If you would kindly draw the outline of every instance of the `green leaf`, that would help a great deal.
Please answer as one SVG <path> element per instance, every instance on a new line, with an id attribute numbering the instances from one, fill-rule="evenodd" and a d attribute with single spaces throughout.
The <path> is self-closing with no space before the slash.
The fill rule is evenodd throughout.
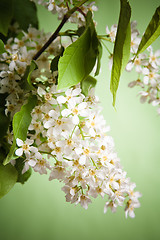
<path id="1" fill-rule="evenodd" d="M 113 106 L 115 106 L 116 94 L 118 88 L 120 77 L 122 70 L 124 70 L 125 66 L 127 63 L 129 59 L 130 51 L 130 44 L 131 34 L 130 25 L 131 9 L 128 1 L 126 0 L 121 0 L 121 7 L 119 19 L 118 26 L 115 43 L 113 55 L 113 63 L 111 75 L 111 79 L 110 88 L 113 95 Z"/>
<path id="2" fill-rule="evenodd" d="M 0 107 L 4 108 L 4 106 L 6 103 L 6 97 L 9 95 L 6 93 L 2 93 L 4 94 L 0 93 Z"/>
<path id="3" fill-rule="evenodd" d="M 160 5 L 156 10 L 148 26 L 147 27 L 147 28 L 142 38 L 136 55 L 138 55 L 138 54 L 143 52 L 146 49 L 159 37 L 160 33 Z"/>
<path id="4" fill-rule="evenodd" d="M 11 0 L 0 0 L 0 33 L 1 33 L 6 36 L 7 36 L 8 32 L 8 29 L 12 18 L 13 10 L 13 1 Z"/>
<path id="5" fill-rule="evenodd" d="M 5 136 L 9 125 L 10 120 L 9 117 L 6 116 L 4 110 L 5 109 L 0 107 L 0 130 L 1 128 L 0 133 L 0 140 Z"/>
<path id="6" fill-rule="evenodd" d="M 79 37 L 84 33 L 85 29 L 85 28 L 86 27 L 82 26 L 78 28 L 76 32 L 76 33 Z"/>
<path id="7" fill-rule="evenodd" d="M 58 89 L 69 87 L 77 84 L 85 78 L 86 74 L 85 65 L 85 61 L 84 61 L 87 50 L 88 51 L 90 43 L 90 31 L 88 28 L 83 35 L 76 41 L 65 49 L 63 57 L 60 58 L 58 66 L 58 70 L 59 74 L 58 79 Z"/>
<path id="8" fill-rule="evenodd" d="M 4 53 L 5 52 L 6 52 L 3 41 L 0 39 L 0 54 Z"/>
<path id="9" fill-rule="evenodd" d="M 129 23 L 127 28 L 125 42 L 124 40 L 123 55 L 122 62 L 121 73 L 123 72 L 130 58 L 130 54 L 131 42 L 131 27 L 130 23 Z"/>
<path id="10" fill-rule="evenodd" d="M 101 65 L 102 51 L 102 46 L 99 40 L 98 47 L 98 52 L 97 61 L 97 65 L 96 69 L 95 76 L 99 75 Z"/>
<path id="11" fill-rule="evenodd" d="M 0 142 L 1 142 L 4 136 L 5 136 L 9 126 L 10 121 L 9 116 L 6 116 L 5 113 L 5 109 L 6 97 L 9 96 L 5 93 L 6 94 L 0 94 Z"/>
<path id="12" fill-rule="evenodd" d="M 63 56 L 64 50 L 63 46 L 60 53 L 60 54 L 53 58 L 52 63 L 51 61 L 50 69 L 52 72 L 53 74 L 54 71 L 58 71 L 58 63 L 61 56 Z"/>
<path id="13" fill-rule="evenodd" d="M 23 140 L 23 141 L 26 140 L 28 128 L 31 122 L 31 112 L 32 110 L 35 106 L 37 102 L 37 97 L 35 96 L 30 96 L 28 99 L 28 103 L 22 106 L 20 111 L 15 114 L 13 118 L 13 130 L 14 138 L 13 143 L 7 156 L 3 163 L 5 166 L 11 159 L 15 159 L 19 157 L 18 156 L 14 156 L 14 154 L 16 147 L 16 139 L 19 138 Z"/>
<path id="14" fill-rule="evenodd" d="M 16 162 L 15 167 L 18 173 L 18 177 L 17 182 L 21 182 L 19 183 L 24 184 L 30 177 L 32 173 L 32 169 L 31 168 L 23 174 L 22 175 L 22 171 L 24 166 L 24 160 L 23 158 L 20 158 L 16 159 Z"/>
<path id="15" fill-rule="evenodd" d="M 17 173 L 16 169 L 10 164 L 9 164 L 5 166 L 1 164 L 0 165 L 0 198 L 1 198 L 9 192 L 14 185 L 16 183 L 18 174 Z"/>
<path id="16" fill-rule="evenodd" d="M 16 149 L 16 142 L 15 138 L 14 138 L 12 146 L 11 146 L 8 154 L 6 158 L 4 159 L 3 164 L 4 165 L 8 164 L 10 161 L 18 158 L 19 157 L 14 154 Z"/>
<path id="17" fill-rule="evenodd" d="M 9 95 L 5 94 L 0 94 L 0 142 L 1 142 L 4 136 L 5 136 L 9 126 L 10 121 L 9 116 L 6 116 L 5 113 L 5 109 L 6 97 Z"/>
<path id="18" fill-rule="evenodd" d="M 38 22 L 37 11 L 35 3 L 34 3 L 29 0 L 13 0 L 14 12 L 14 17 L 13 15 L 14 20 L 16 20 L 19 24 L 20 28 L 24 30 L 26 32 L 28 28 L 30 24 L 31 25 L 36 28 L 38 28 Z"/>
<path id="19" fill-rule="evenodd" d="M 18 138 L 19 138 L 24 141 L 25 140 L 26 140 L 28 128 L 30 124 L 32 118 L 31 117 L 31 112 L 32 110 L 35 106 L 37 102 L 37 97 L 35 96 L 30 96 L 28 99 L 28 103 L 22 106 L 20 111 L 16 113 L 15 114 L 13 118 L 13 131 L 15 139 Z"/>
<path id="20" fill-rule="evenodd" d="M 38 69 L 38 67 L 36 63 L 32 60 L 30 66 L 29 67 L 29 71 L 27 79 L 27 81 L 29 85 L 33 90 L 34 88 L 32 84 L 31 77 L 32 72 L 37 69 Z"/>
<path id="21" fill-rule="evenodd" d="M 98 52 L 98 41 L 97 36 L 92 18 L 92 16 L 90 12 L 88 12 L 86 20 L 86 28 L 83 34 L 73 43 L 68 47 L 66 49 L 64 52 L 63 57 L 60 58 L 58 66 L 58 70 L 59 74 L 58 79 L 58 89 L 69 87 L 70 87 L 79 83 L 80 82 L 89 75 L 89 74 L 92 70 L 95 64 L 96 59 Z"/>
<path id="22" fill-rule="evenodd" d="M 3 146 L 0 146 L 0 163 L 3 163 L 4 160 L 6 156 L 5 148 L 4 150 Z"/>
<path id="23" fill-rule="evenodd" d="M 60 57 L 60 55 L 57 56 L 52 60 L 50 68 L 52 72 L 59 70 L 58 69 L 58 64 Z"/>
<path id="24" fill-rule="evenodd" d="M 27 67 L 24 75 L 21 82 L 21 87 L 25 89 L 32 90 L 34 89 L 34 87 L 31 80 L 31 75 L 34 70 L 38 68 L 36 63 L 32 60 L 30 65 L 28 66 Z"/>
<path id="25" fill-rule="evenodd" d="M 86 96 L 87 96 L 90 89 L 94 87 L 95 87 L 95 86 L 97 82 L 97 80 L 91 76 L 87 76 L 81 83 L 81 85 L 82 93 Z"/>

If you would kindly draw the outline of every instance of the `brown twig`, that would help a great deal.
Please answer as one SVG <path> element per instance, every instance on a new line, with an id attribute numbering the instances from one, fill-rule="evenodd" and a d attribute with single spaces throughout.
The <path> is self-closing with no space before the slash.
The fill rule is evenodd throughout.
<path id="1" fill-rule="evenodd" d="M 49 39 L 38 52 L 34 55 L 33 60 L 37 60 L 40 56 L 57 37 L 60 31 L 64 25 L 73 13 L 82 5 L 89 0 L 82 0 L 79 4 L 68 11 L 64 16 L 61 22 L 54 33 L 52 35 Z"/>
<path id="2" fill-rule="evenodd" d="M 45 51 L 46 47 L 47 49 L 48 47 L 57 37 L 59 32 L 68 19 L 67 15 L 64 15 L 64 16 L 60 24 L 57 28 L 56 30 L 49 39 L 38 52 L 34 55 L 33 60 L 37 60 L 41 54 Z"/>

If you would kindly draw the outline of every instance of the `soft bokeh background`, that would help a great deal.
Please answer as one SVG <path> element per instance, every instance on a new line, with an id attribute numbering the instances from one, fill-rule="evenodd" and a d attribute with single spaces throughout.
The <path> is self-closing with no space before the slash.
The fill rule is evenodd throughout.
<path id="1" fill-rule="evenodd" d="M 48 181 L 47 177 L 34 173 L 31 178 L 24 186 L 17 184 L 10 192 L 7 196 L 0 200 L 0 240 L 27 240 L 32 239 L 36 240 L 51 239 L 60 240 L 62 239 L 71 240 L 75 239 L 80 240 L 84 239 L 93 240 L 115 239 L 132 240 L 156 240 L 160 239 L 160 229 L 159 225 L 160 207 L 160 193 L 159 189 L 160 181 L 160 117 L 156 114 L 156 109 L 147 104 L 141 105 L 137 96 L 138 89 L 130 89 L 126 86 L 130 81 L 135 79 L 135 75 L 127 73 L 123 74 L 118 92 L 116 106 L 116 112 L 112 106 L 112 98 L 109 89 L 109 85 L 110 77 L 107 65 L 107 51 L 104 49 L 101 74 L 98 78 L 97 92 L 104 108 L 103 112 L 108 123 L 111 127 L 111 135 L 114 137 L 116 148 L 122 164 L 130 177 L 132 181 L 136 182 L 137 188 L 143 195 L 141 199 L 141 208 L 136 209 L 136 219 L 125 219 L 123 208 L 119 207 L 117 213 L 113 214 L 109 210 L 105 216 L 103 213 L 104 200 L 100 199 L 94 200 L 87 211 L 79 206 L 75 206 L 65 202 L 64 194 L 61 190 L 62 184 L 57 181 Z M 132 7 L 132 20 L 137 20 L 139 30 L 143 33 L 156 8 L 160 4 L 160 0 L 129 0 Z M 119 0 L 99 0 L 99 11 L 95 15 L 98 25 L 98 33 L 104 34 L 106 25 L 110 26 L 118 21 L 119 9 Z M 40 28 L 53 32 L 57 24 L 56 16 L 54 16 L 39 6 Z M 159 38 L 154 45 L 157 49 L 160 42 Z"/>

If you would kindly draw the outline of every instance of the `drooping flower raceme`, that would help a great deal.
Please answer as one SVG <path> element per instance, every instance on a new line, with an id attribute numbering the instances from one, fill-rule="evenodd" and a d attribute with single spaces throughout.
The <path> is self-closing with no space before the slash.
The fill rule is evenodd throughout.
<path id="1" fill-rule="evenodd" d="M 109 128 L 106 124 L 106 122 L 101 114 L 101 109 L 97 102 L 98 98 L 93 98 L 93 88 L 86 98 L 82 93 L 79 85 L 69 89 L 64 92 L 56 90 L 56 85 L 47 90 L 42 87 L 38 88 L 37 92 L 39 100 L 39 104 L 32 110 L 32 121 L 29 128 L 28 135 L 29 142 L 34 142 L 34 152 L 29 144 L 27 147 L 27 151 L 23 151 L 25 158 L 25 168 L 23 172 L 30 167 L 41 174 L 46 174 L 49 170 L 49 180 L 57 179 L 65 184 L 62 188 L 66 195 L 66 201 L 77 204 L 80 203 L 83 208 L 87 209 L 92 197 L 96 199 L 99 195 L 106 200 L 104 212 L 110 207 L 113 212 L 116 210 L 117 206 L 121 206 L 125 203 L 126 205 L 125 210 L 126 216 L 134 217 L 134 209 L 140 206 L 138 199 L 141 196 L 139 192 L 133 191 L 136 185 L 130 182 L 130 179 L 126 177 L 126 172 L 123 171 L 118 157 L 114 150 L 114 142 L 112 137 L 108 135 Z M 18 148 L 14 154 L 22 153 L 22 149 L 26 149 L 21 141 L 18 138 L 17 143 Z M 43 93 L 48 91 L 51 97 L 47 99 Z"/>
<path id="2" fill-rule="evenodd" d="M 142 53 L 137 56 L 136 53 L 138 49 L 139 44 L 141 40 L 139 31 L 136 28 L 137 23 L 135 21 L 131 23 L 131 58 L 126 67 L 126 71 L 130 72 L 134 69 L 136 71 L 137 75 L 137 79 L 133 81 L 132 81 L 127 85 L 131 88 L 137 86 L 141 88 L 141 91 L 139 91 L 138 95 L 141 95 L 140 99 L 141 103 L 143 103 L 147 101 L 153 105 L 158 107 L 157 110 L 158 114 L 160 114 L 160 50 L 158 50 L 154 52 L 152 46 L 148 47 L 148 49 L 144 52 L 146 53 Z M 106 32 L 109 39 L 113 42 L 115 41 L 116 32 L 117 30 L 117 26 L 113 25 L 110 30 L 107 26 L 106 28 Z M 112 63 L 112 57 L 110 57 L 109 66 L 110 70 L 111 69 Z"/>

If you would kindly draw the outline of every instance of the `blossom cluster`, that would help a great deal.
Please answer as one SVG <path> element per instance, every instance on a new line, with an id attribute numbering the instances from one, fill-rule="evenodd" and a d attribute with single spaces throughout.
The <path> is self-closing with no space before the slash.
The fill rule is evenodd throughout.
<path id="1" fill-rule="evenodd" d="M 20 110 L 22 105 L 27 98 L 28 91 L 24 85 L 26 68 L 29 66 L 33 57 L 41 48 L 51 35 L 50 33 L 45 34 L 44 32 L 31 27 L 29 27 L 28 32 L 21 32 L 17 38 L 9 38 L 5 46 L 6 52 L 0 55 L 0 80 L 1 78 L 0 85 L 0 93 L 4 94 L 5 93 L 7 94 L 5 107 L 6 105 L 5 114 L 10 114 L 12 118 L 15 113 Z M 47 51 L 42 54 L 36 62 L 37 68 L 31 76 L 31 80 L 34 85 L 40 82 L 44 82 L 47 78 L 47 81 L 51 82 L 55 81 L 55 76 L 51 73 L 50 68 L 51 57 L 56 56 L 60 51 L 61 47 L 59 38 L 56 39 L 49 47 Z"/>
<path id="2" fill-rule="evenodd" d="M 48 1 L 42 0 L 31 0 L 38 4 L 45 6 L 48 10 L 54 14 L 58 13 L 58 18 L 59 20 L 63 19 L 64 15 L 74 6 L 74 2 L 78 3 L 80 0 L 75 1 L 73 0 L 64 1 L 62 0 L 46 0 Z M 96 6 L 94 1 L 89 3 L 88 3 L 79 7 L 76 12 L 74 12 L 70 18 L 68 20 L 69 22 L 79 24 L 77 25 L 81 26 L 85 25 L 85 17 L 88 11 L 90 11 L 93 13 L 98 10 L 97 6 Z"/>
<path id="3" fill-rule="evenodd" d="M 49 180 L 57 179 L 65 184 L 62 188 L 66 195 L 66 201 L 77 204 L 80 203 L 86 210 L 91 202 L 91 197 L 96 198 L 100 195 L 102 198 L 106 198 L 104 211 L 105 213 L 109 206 L 114 213 L 117 207 L 126 204 L 125 211 L 126 216 L 135 217 L 134 209 L 140 206 L 138 198 L 142 195 L 133 189 L 137 186 L 126 177 L 126 172 L 122 170 L 119 159 L 114 150 L 114 142 L 112 137 L 108 135 L 109 128 L 106 124 L 106 122 L 101 114 L 101 109 L 98 104 L 98 98 L 94 94 L 94 89 L 91 89 L 87 98 L 81 93 L 81 89 L 79 85 L 68 89 L 64 92 L 60 90 L 56 91 L 56 85 L 52 85 L 51 89 L 46 89 L 42 86 L 38 88 L 37 93 L 39 100 L 39 104 L 32 110 L 32 121 L 29 127 L 28 137 L 25 142 L 17 138 L 17 146 L 19 147 L 14 154 L 26 157 L 23 173 L 31 167 L 37 172 L 41 174 L 45 174 L 50 171 Z"/>
<path id="4" fill-rule="evenodd" d="M 159 115 L 160 113 L 160 50 L 154 51 L 152 46 L 148 47 L 145 53 L 141 53 L 137 56 L 136 54 L 138 49 L 139 44 L 141 40 L 139 32 L 136 28 L 137 23 L 135 21 L 131 23 L 131 58 L 128 63 L 125 70 L 129 72 L 133 70 L 137 73 L 137 79 L 133 81 L 132 81 L 127 85 L 131 88 L 135 86 L 139 86 L 142 90 L 137 94 L 141 96 L 140 99 L 141 103 L 143 103 L 147 101 L 153 105 L 154 106 L 158 106 L 157 111 Z M 107 26 L 106 28 L 106 32 L 110 40 L 113 42 L 115 41 L 116 33 L 117 29 L 117 25 L 113 25 L 110 30 Z M 112 59 L 111 59 L 109 65 L 110 63 L 110 69 L 112 64 Z"/>

